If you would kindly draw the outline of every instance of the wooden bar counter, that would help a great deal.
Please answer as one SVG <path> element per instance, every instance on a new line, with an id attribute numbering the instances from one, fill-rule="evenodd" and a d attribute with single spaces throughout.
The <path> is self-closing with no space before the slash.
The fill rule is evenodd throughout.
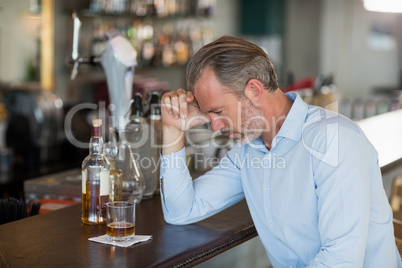
<path id="1" fill-rule="evenodd" d="M 0 226 L 0 267 L 146 267 L 191 267 L 217 255 L 257 235 L 245 201 L 242 201 L 228 209 L 210 218 L 195 224 L 178 226 L 165 223 L 163 218 L 160 197 L 156 196 L 149 200 L 145 200 L 137 205 L 136 217 L 136 235 L 152 235 L 152 240 L 136 244 L 127 248 L 119 247 L 88 241 L 88 238 L 106 234 L 106 226 L 88 226 L 80 223 L 81 211 L 81 204 L 6 224 Z"/>

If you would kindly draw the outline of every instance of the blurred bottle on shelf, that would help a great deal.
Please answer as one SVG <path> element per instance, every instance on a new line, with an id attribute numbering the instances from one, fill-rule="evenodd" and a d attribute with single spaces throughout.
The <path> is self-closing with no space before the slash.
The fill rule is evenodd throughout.
<path id="1" fill-rule="evenodd" d="M 98 13 L 111 13 L 113 14 L 126 13 L 129 7 L 129 0 L 91 0 L 89 8 L 91 12 Z"/>
<path id="2" fill-rule="evenodd" d="M 194 16 L 208 16 L 214 13 L 216 8 L 216 0 L 91 0 L 89 8 L 91 12 L 97 13 L 124 14 L 133 14 L 137 16 L 150 16 L 161 17 L 172 16 L 170 17 L 191 15 Z"/>
<path id="3" fill-rule="evenodd" d="M 140 50 L 140 57 L 139 61 L 141 65 L 150 66 L 155 54 L 154 34 L 154 30 L 150 22 L 149 21 L 144 23 L 146 24 L 138 30 L 138 38 L 143 41 L 142 42 Z"/>
<path id="4" fill-rule="evenodd" d="M 175 49 L 177 57 L 177 63 L 180 65 L 184 65 L 188 62 L 189 58 L 189 44 L 188 46 L 189 41 L 187 35 L 185 34 L 181 34 L 175 44 Z"/>
<path id="5" fill-rule="evenodd" d="M 133 105 L 132 107 L 132 111 L 131 116 L 132 114 L 132 120 L 136 122 L 140 122 L 142 121 L 144 116 L 144 112 L 142 100 L 142 94 L 140 93 L 136 93 L 134 99 Z"/>
<path id="6" fill-rule="evenodd" d="M 105 35 L 105 26 L 101 21 L 97 20 L 95 20 L 93 24 L 93 31 L 91 45 L 91 55 L 96 56 L 97 56 L 101 55 L 106 48 L 107 43 L 107 39 Z"/>
<path id="7" fill-rule="evenodd" d="M 352 105 L 351 101 L 347 98 L 343 98 L 341 102 L 341 114 L 349 118 L 352 118 Z"/>
<path id="8" fill-rule="evenodd" d="M 353 104 L 353 108 L 352 106 L 353 112 L 353 120 L 360 120 L 364 118 L 364 103 L 362 99 L 356 99 Z"/>
<path id="9" fill-rule="evenodd" d="M 386 100 L 380 100 L 379 102 L 378 100 L 377 107 L 377 114 L 381 114 L 389 112 L 390 109 L 389 104 Z"/>
<path id="10" fill-rule="evenodd" d="M 395 111 L 400 109 L 401 108 L 400 103 L 398 99 L 396 99 L 392 101 L 390 107 L 390 111 Z"/>
<path id="11" fill-rule="evenodd" d="M 214 35 L 213 30 L 208 27 L 201 18 L 210 14 L 215 10 L 215 0 L 104 0 L 92 0 L 90 3 L 90 12 L 101 15 L 95 17 L 93 27 L 92 39 L 90 43 L 92 55 L 96 56 L 101 54 L 105 48 L 107 39 L 104 34 L 112 29 L 120 31 L 123 35 L 127 37 L 138 53 L 138 67 L 169 67 L 179 65 L 185 65 L 190 57 L 204 45 L 210 42 L 214 39 Z M 154 24 L 156 19 L 165 17 L 171 17 L 175 19 L 169 20 L 161 25 L 157 24 L 159 28 L 155 28 Z M 133 14 L 136 16 L 122 16 L 112 20 L 108 17 L 102 17 L 102 14 L 106 15 L 111 14 L 121 15 L 128 14 Z"/>
<path id="12" fill-rule="evenodd" d="M 332 74 L 326 76 L 320 75 L 316 77 L 313 88 L 314 93 L 313 97 L 312 104 L 318 106 L 337 112 L 338 112 L 338 101 L 340 98 L 338 90 L 334 83 Z"/>
<path id="13" fill-rule="evenodd" d="M 376 109 L 376 105 L 374 100 L 370 99 L 371 100 L 366 101 L 365 106 L 365 118 L 375 116 L 377 112 Z"/>

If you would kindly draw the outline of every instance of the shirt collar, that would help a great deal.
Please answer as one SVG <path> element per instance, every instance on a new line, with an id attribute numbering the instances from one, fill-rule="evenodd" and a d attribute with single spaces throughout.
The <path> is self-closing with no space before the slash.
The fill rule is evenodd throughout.
<path id="1" fill-rule="evenodd" d="M 301 140 L 302 133 L 302 129 L 306 119 L 308 110 L 308 106 L 301 98 L 297 93 L 293 92 L 289 92 L 285 94 L 285 95 L 294 102 L 285 120 L 275 138 L 280 137 L 288 138 L 297 141 Z"/>
<path id="2" fill-rule="evenodd" d="M 280 129 L 273 141 L 272 147 L 275 147 L 279 140 L 283 138 L 288 138 L 297 141 L 301 140 L 303 124 L 304 124 L 306 119 L 308 110 L 308 106 L 301 98 L 297 93 L 293 92 L 289 92 L 285 94 L 289 99 L 293 101 L 293 104 Z M 261 138 L 259 138 L 251 142 L 253 147 L 257 149 L 263 151 L 267 151 L 266 147 Z"/>

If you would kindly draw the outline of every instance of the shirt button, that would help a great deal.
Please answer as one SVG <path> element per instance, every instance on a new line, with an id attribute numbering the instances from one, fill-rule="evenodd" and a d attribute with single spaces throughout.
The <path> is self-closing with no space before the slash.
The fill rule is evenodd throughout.
<path id="1" fill-rule="evenodd" d="M 266 187 L 264 188 L 265 192 L 269 192 L 270 187 L 269 189 L 269 187 Z"/>
<path id="2" fill-rule="evenodd" d="M 268 224 L 272 224 L 274 222 L 272 221 L 274 220 L 270 219 L 268 220 Z"/>
<path id="3" fill-rule="evenodd" d="M 290 265 L 289 268 L 293 268 L 293 265 Z"/>

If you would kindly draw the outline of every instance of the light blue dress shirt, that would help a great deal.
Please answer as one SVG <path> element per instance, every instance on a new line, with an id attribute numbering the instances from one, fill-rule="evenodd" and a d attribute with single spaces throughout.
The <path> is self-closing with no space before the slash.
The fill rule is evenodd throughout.
<path id="1" fill-rule="evenodd" d="M 173 224 L 189 224 L 199 221 L 219 212 L 245 198 L 259 236 L 274 267 L 376 267 L 402 267 L 401 261 L 395 243 L 392 221 L 392 212 L 383 188 L 377 153 L 360 129 L 354 122 L 336 113 L 325 110 L 319 107 L 307 106 L 296 93 L 288 93 L 287 97 L 294 101 L 293 105 L 282 126 L 273 141 L 269 151 L 260 138 L 249 144 L 236 146 L 223 157 L 218 166 L 193 181 L 185 164 L 185 150 L 162 157 L 161 170 L 161 190 L 163 211 L 166 222 Z"/>

